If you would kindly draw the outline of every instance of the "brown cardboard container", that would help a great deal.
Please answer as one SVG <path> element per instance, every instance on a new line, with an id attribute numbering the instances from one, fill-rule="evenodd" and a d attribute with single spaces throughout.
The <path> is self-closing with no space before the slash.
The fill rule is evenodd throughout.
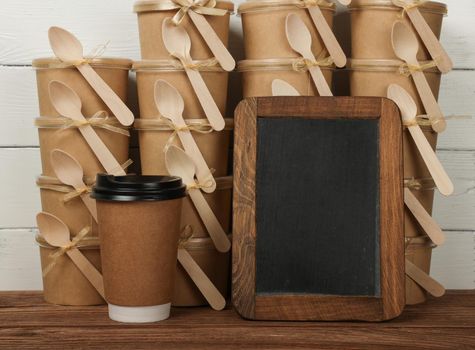
<path id="1" fill-rule="evenodd" d="M 398 20 L 403 20 L 408 26 L 413 27 L 407 16 L 402 17 L 403 9 L 393 5 L 391 0 L 353 0 L 350 6 L 351 18 L 352 48 L 352 57 L 359 59 L 395 59 L 397 58 L 393 50 L 391 42 L 391 33 L 394 22 Z M 443 17 L 447 14 L 447 6 L 442 3 L 429 1 L 420 6 L 419 10 L 434 33 L 439 39 L 441 31 Z M 430 55 L 417 34 L 420 49 L 418 55 L 418 60 L 422 61 L 431 59 Z"/>
<path id="2" fill-rule="evenodd" d="M 272 96 L 272 83 L 274 79 L 282 79 L 294 87 L 303 96 L 319 96 L 318 92 L 312 79 L 309 72 L 305 69 L 296 64 L 302 61 L 298 59 L 271 59 L 267 60 L 247 60 L 238 62 L 238 71 L 242 73 L 243 98 L 266 96 Z M 333 66 L 321 67 L 324 76 L 330 87 L 332 87 Z"/>
<path id="3" fill-rule="evenodd" d="M 154 98 L 154 89 L 156 81 L 160 79 L 165 80 L 177 89 L 181 95 L 185 103 L 184 118 L 207 118 L 189 80 L 181 64 L 178 60 L 158 60 L 156 61 L 143 61 L 134 63 L 133 68 L 136 72 L 139 103 L 141 118 L 146 119 L 156 118 L 159 114 Z M 204 81 L 223 116 L 226 116 L 227 89 L 228 83 L 228 73 L 221 68 L 215 60 L 208 60 L 206 61 L 195 61 L 196 65 L 201 65 L 198 69 Z"/>
<path id="4" fill-rule="evenodd" d="M 228 293 L 229 277 L 230 252 L 225 253 L 221 253 L 216 250 L 210 238 L 192 238 L 182 245 L 185 248 L 224 297 L 225 299 Z M 200 306 L 207 305 L 208 303 L 182 266 L 178 262 L 175 283 L 175 290 L 172 305 L 180 307 Z"/>
<path id="5" fill-rule="evenodd" d="M 123 306 L 150 306 L 167 304 L 172 301 L 176 266 L 178 241 L 180 233 L 179 227 L 182 203 L 182 198 L 170 200 L 126 202 L 97 200 L 104 285 L 107 302 L 114 305 Z"/>
<path id="6" fill-rule="evenodd" d="M 42 207 L 42 211 L 49 213 L 57 217 L 67 225 L 70 231 L 72 237 L 76 236 L 84 227 L 89 226 L 93 229 L 90 235 L 97 236 L 97 225 L 79 196 L 73 198 L 67 201 L 64 200 L 65 196 L 66 195 L 75 191 L 73 187 L 65 185 L 55 178 L 43 176 L 37 178 L 37 184 L 40 189 L 40 194 Z M 89 187 L 93 184 L 93 180 L 91 179 L 86 180 Z"/>
<path id="7" fill-rule="evenodd" d="M 44 293 L 44 298 L 46 302 L 59 305 L 77 306 L 98 305 L 105 304 L 105 301 L 67 255 L 65 254 L 58 258 L 57 263 L 43 279 Z M 101 259 L 98 238 L 92 237 L 86 237 L 78 245 L 80 252 L 101 272 Z M 36 239 L 40 247 L 41 268 L 44 269 L 50 264 L 51 260 L 50 255 L 57 249 L 49 245 L 38 235 Z"/>
<path id="8" fill-rule="evenodd" d="M 178 137 L 167 123 L 159 119 L 141 119 L 136 120 L 135 127 L 139 133 L 139 138 L 142 174 L 147 175 L 168 174 L 165 162 L 165 152 L 168 144 L 175 145 L 181 147 L 180 141 Z M 192 129 L 191 132 L 209 167 L 214 170 L 213 176 L 218 177 L 227 175 L 228 171 L 229 146 L 233 127 L 233 119 L 226 119 L 226 125 L 224 130 L 219 132 L 214 131 L 201 133 Z M 187 119 L 188 125 L 209 125 L 206 119 Z M 204 126 L 202 130 L 211 130 L 210 127 Z"/>
<path id="9" fill-rule="evenodd" d="M 324 48 L 323 42 L 303 2 L 294 0 L 249 0 L 239 5 L 238 12 L 242 18 L 244 45 L 246 59 L 289 58 L 299 56 L 290 46 L 287 40 L 285 29 L 285 22 L 288 14 L 293 13 L 297 15 L 303 20 L 310 32 L 312 37 L 312 50 L 316 57 Z M 320 8 L 331 29 L 333 24 L 333 17 L 335 10 L 335 6 L 331 1 L 320 5 Z"/>
<path id="10" fill-rule="evenodd" d="M 406 249 L 406 258 L 421 269 L 428 274 L 430 273 L 430 269 L 432 250 L 435 247 L 428 242 L 419 243 L 419 242 L 407 244 Z M 406 275 L 406 305 L 413 305 L 422 303 L 426 301 L 427 292 L 409 277 Z"/>
<path id="11" fill-rule="evenodd" d="M 41 121 L 57 118 L 58 123 L 53 122 L 47 127 L 39 127 L 39 136 L 42 165 L 42 174 L 48 176 L 55 176 L 50 163 L 50 153 L 53 149 L 58 148 L 68 152 L 81 163 L 87 177 L 93 177 L 99 172 L 104 172 L 103 168 L 84 139 L 76 128 L 61 129 L 67 119 L 60 116 L 51 104 L 48 89 L 49 83 L 54 80 L 60 81 L 72 88 L 81 98 L 83 115 L 90 118 L 100 111 L 104 111 L 109 115 L 108 122 L 113 125 L 119 125 L 105 104 L 75 68 L 56 59 L 49 58 L 33 60 L 33 66 L 36 70 L 40 113 L 41 117 L 37 119 Z M 127 98 L 128 78 L 129 70 L 131 66 L 131 60 L 101 58 L 92 60 L 91 65 L 104 80 L 117 94 L 124 102 Z M 100 128 L 95 128 L 97 133 L 121 164 L 128 160 L 129 137 Z"/>
<path id="12" fill-rule="evenodd" d="M 231 232 L 232 197 L 232 176 L 228 176 L 226 177 L 216 178 L 217 187 L 215 192 L 211 193 L 204 193 L 202 194 L 220 223 L 225 232 Z M 189 197 L 184 200 L 181 221 L 181 225 L 182 231 L 191 230 L 193 238 L 208 238 L 209 235 L 193 203 Z"/>
<path id="13" fill-rule="evenodd" d="M 134 6 L 134 12 L 137 12 L 141 51 L 141 55 L 143 59 L 169 59 L 170 55 L 163 44 L 162 35 L 162 23 L 165 18 L 172 17 L 179 11 L 180 6 L 176 3 L 170 0 L 147 0 L 143 1 L 137 1 Z M 179 24 L 184 27 L 190 36 L 191 42 L 191 56 L 193 59 L 200 60 L 212 58 L 213 56 L 210 50 L 199 32 L 187 14 Z M 206 19 L 226 47 L 228 43 L 230 14 L 234 11 L 234 4 L 229 1 L 217 1 L 216 8 L 228 10 L 227 14 L 222 16 L 204 15 Z"/>

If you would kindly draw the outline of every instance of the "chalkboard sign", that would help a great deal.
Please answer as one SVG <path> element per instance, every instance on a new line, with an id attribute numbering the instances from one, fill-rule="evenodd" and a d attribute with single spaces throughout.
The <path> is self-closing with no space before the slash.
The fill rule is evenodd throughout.
<path id="1" fill-rule="evenodd" d="M 404 303 L 404 259 L 401 124 L 398 109 L 391 101 L 379 98 L 319 97 L 275 97 L 243 100 L 236 111 L 235 132 L 233 266 L 233 302 L 238 312 L 246 318 L 267 320 L 360 320 L 377 321 L 396 317 L 402 310 Z"/>

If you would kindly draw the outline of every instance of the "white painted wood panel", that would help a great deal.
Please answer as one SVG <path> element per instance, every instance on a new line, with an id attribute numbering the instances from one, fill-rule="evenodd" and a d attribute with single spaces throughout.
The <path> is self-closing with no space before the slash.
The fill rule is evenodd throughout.
<path id="1" fill-rule="evenodd" d="M 446 232 L 447 239 L 444 245 L 436 248 L 433 252 L 431 271 L 431 275 L 445 286 L 452 289 L 475 289 L 475 259 L 474 255 L 475 243 L 475 232 Z"/>
<path id="2" fill-rule="evenodd" d="M 0 147 L 23 146 L 38 146 L 37 132 L 33 125 L 33 121 L 38 113 L 38 105 L 36 87 L 36 79 L 34 70 L 29 67 L 14 67 L 0 66 L 0 117 L 6 127 L 0 129 Z M 455 119 L 450 119 L 447 131 L 440 136 L 439 143 L 439 149 L 460 150 L 475 149 L 475 100 L 474 96 L 475 92 L 475 71 L 455 71 L 443 77 L 440 96 L 440 103 L 446 115 L 452 115 L 467 116 L 467 118 Z M 136 87 L 133 81 L 135 75 L 131 75 L 130 94 L 130 99 L 133 111 L 137 114 L 135 91 Z M 235 78 L 239 78 L 238 73 L 234 73 Z"/>

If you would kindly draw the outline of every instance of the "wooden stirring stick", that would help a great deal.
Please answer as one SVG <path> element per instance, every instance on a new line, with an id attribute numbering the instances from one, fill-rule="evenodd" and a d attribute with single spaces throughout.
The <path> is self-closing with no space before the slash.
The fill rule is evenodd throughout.
<path id="1" fill-rule="evenodd" d="M 178 260 L 193 281 L 210 305 L 214 310 L 221 310 L 225 307 L 226 303 L 225 299 L 209 278 L 206 275 L 185 248 L 178 248 Z"/>
<path id="2" fill-rule="evenodd" d="M 406 274 L 419 285 L 432 295 L 435 297 L 442 297 L 445 293 L 445 289 L 442 285 L 427 274 L 407 259 L 406 258 L 405 265 Z"/>
<path id="3" fill-rule="evenodd" d="M 37 222 L 40 234 L 51 246 L 61 248 L 71 246 L 70 233 L 69 228 L 57 217 L 48 213 L 42 212 L 37 215 Z M 103 298 L 105 298 L 104 293 L 104 288 L 102 275 L 99 272 L 92 264 L 77 248 L 66 249 L 66 253 L 77 267 Z"/>
<path id="4" fill-rule="evenodd" d="M 214 30 L 210 25 L 203 15 L 199 14 L 194 11 L 188 11 L 189 16 L 205 41 L 213 54 L 224 70 L 228 71 L 232 71 L 235 67 L 235 60 L 224 45 Z"/>
<path id="5" fill-rule="evenodd" d="M 171 18 L 166 18 L 162 24 L 162 38 L 166 47 L 170 54 L 180 60 L 192 86 L 209 121 L 214 130 L 219 131 L 223 130 L 225 126 L 225 121 L 210 92 L 199 72 L 190 68 L 193 64 L 192 58 L 190 57 L 191 41 L 189 36 L 185 29 L 180 26 L 175 26 L 171 20 Z"/>
<path id="6" fill-rule="evenodd" d="M 71 186 L 78 191 L 87 188 L 83 180 L 84 175 L 83 168 L 75 158 L 66 152 L 55 148 L 51 153 L 50 157 L 52 166 L 55 173 L 59 180 L 63 183 Z M 91 198 L 87 192 L 80 195 L 80 197 L 95 221 L 97 222 L 97 209 L 95 200 Z"/>
<path id="7" fill-rule="evenodd" d="M 310 6 L 307 8 L 310 15 L 314 24 L 318 31 L 326 47 L 336 66 L 340 68 L 345 66 L 347 62 L 346 56 L 336 38 L 332 30 L 329 26 L 324 17 L 318 5 L 316 6 Z M 346 0 L 345 2 L 350 3 L 351 1 Z M 341 2 L 343 0 L 338 0 Z"/>
<path id="8" fill-rule="evenodd" d="M 204 158 L 184 120 L 182 114 L 184 110 L 184 102 L 182 97 L 178 91 L 171 85 L 167 82 L 163 80 L 157 80 L 155 84 L 155 103 L 160 113 L 163 117 L 168 119 L 178 128 L 176 132 L 185 150 L 191 157 L 194 161 L 196 165 L 196 175 L 199 182 L 208 185 L 202 188 L 204 192 L 211 193 L 215 191 L 216 187 L 216 182 Z"/>
<path id="9" fill-rule="evenodd" d="M 419 45 L 416 37 L 410 28 L 400 21 L 394 23 L 392 31 L 392 45 L 396 55 L 402 60 L 406 62 L 424 106 L 432 125 L 432 128 L 438 133 L 443 132 L 446 128 L 446 122 L 443 114 L 428 83 L 424 74 L 422 71 L 415 69 L 411 69 L 411 67 L 420 67 L 419 63 L 417 59 L 417 53 L 419 49 Z"/>
<path id="10" fill-rule="evenodd" d="M 289 14 L 286 19 L 286 35 L 289 43 L 293 50 L 299 53 L 303 58 L 308 60 L 311 62 L 315 62 L 316 60 L 311 49 L 312 40 L 311 35 L 307 28 L 299 16 L 295 14 Z M 309 71 L 316 86 L 320 96 L 333 96 L 330 88 L 322 72 L 321 68 L 318 66 L 308 66 Z"/>
<path id="11" fill-rule="evenodd" d="M 410 189 L 406 188 L 404 190 L 404 198 L 405 204 L 429 237 L 433 243 L 439 246 L 445 243 L 445 236 L 442 230 L 435 220 L 429 214 L 418 200 L 411 191 Z"/>
<path id="12" fill-rule="evenodd" d="M 405 0 L 392 0 L 393 4 L 396 6 L 402 7 L 416 30 L 437 66 L 442 73 L 449 73 L 453 68 L 453 63 L 446 51 L 429 26 L 416 5 L 407 7 L 412 3 Z"/>
<path id="13" fill-rule="evenodd" d="M 88 63 L 83 54 L 83 47 L 77 38 L 69 32 L 59 27 L 51 27 L 48 32 L 50 44 L 55 54 L 61 61 L 70 62 L 75 65 L 78 70 L 110 109 L 119 122 L 126 126 L 130 126 L 134 120 L 134 115 L 125 104 L 94 70 Z"/>
<path id="14" fill-rule="evenodd" d="M 403 122 L 407 125 L 409 131 L 421 155 L 439 190 L 442 194 L 447 196 L 452 194 L 454 190 L 453 184 L 429 143 L 428 142 L 416 120 L 417 107 L 413 99 L 403 88 L 396 84 L 391 84 L 388 88 L 387 96 L 397 104 L 401 112 Z"/>
<path id="15" fill-rule="evenodd" d="M 291 85 L 285 81 L 280 79 L 274 79 L 272 82 L 272 95 L 275 96 L 300 96 L 300 93 Z"/>
<path id="16" fill-rule="evenodd" d="M 220 252 L 228 252 L 231 247 L 231 243 L 218 220 L 214 214 L 199 188 L 193 188 L 196 184 L 194 179 L 195 171 L 195 166 L 192 159 L 183 151 L 179 148 L 172 145 L 167 150 L 165 159 L 167 168 L 171 176 L 172 175 L 182 177 L 184 183 L 189 187 L 188 193 L 206 228 L 216 248 Z"/>
<path id="17" fill-rule="evenodd" d="M 51 101 L 58 113 L 64 116 L 80 122 L 86 122 L 86 119 L 83 115 L 81 109 L 82 103 L 78 95 L 68 86 L 58 81 L 51 81 L 49 85 L 49 93 Z M 91 125 L 86 124 L 78 128 L 81 133 L 102 165 L 109 174 L 118 175 L 126 175 L 126 174 L 111 152 L 95 132 Z"/>

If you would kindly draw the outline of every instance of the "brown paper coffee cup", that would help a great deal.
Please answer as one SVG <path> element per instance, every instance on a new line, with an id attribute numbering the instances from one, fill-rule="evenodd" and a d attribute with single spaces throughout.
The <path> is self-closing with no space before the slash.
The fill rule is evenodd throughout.
<path id="1" fill-rule="evenodd" d="M 137 1 L 134 6 L 134 12 L 137 13 L 138 19 L 141 53 L 142 59 L 168 59 L 170 56 L 163 43 L 162 36 L 162 23 L 165 18 L 174 17 L 181 7 L 175 2 L 171 0 L 157 0 L 155 1 Z M 191 58 L 199 60 L 207 59 L 214 57 L 203 38 L 187 14 L 185 14 L 180 24 L 189 34 L 191 42 Z M 226 47 L 228 43 L 230 14 L 234 11 L 234 3 L 227 1 L 217 1 L 216 8 L 220 9 L 224 9 L 228 11 L 224 16 L 204 15 L 205 18 Z M 187 11 L 194 11 L 193 6 Z"/>
<path id="2" fill-rule="evenodd" d="M 309 72 L 306 69 L 295 65 L 301 60 L 289 59 L 270 59 L 268 60 L 247 60 L 239 62 L 238 69 L 242 76 L 243 94 L 243 98 L 266 96 L 272 96 L 272 83 L 274 79 L 280 79 L 285 81 L 291 85 L 303 96 L 319 96 L 318 92 L 312 79 Z M 324 76 L 329 86 L 332 86 L 333 67 L 321 67 Z"/>
<path id="3" fill-rule="evenodd" d="M 242 18 L 243 31 L 245 55 L 246 59 L 289 58 L 300 56 L 290 47 L 287 39 L 285 25 L 287 15 L 292 13 L 298 15 L 303 21 L 311 34 L 312 40 L 312 51 L 317 57 L 325 46 L 303 2 L 291 0 L 262 1 L 260 0 L 248 0 L 240 5 L 238 11 Z M 333 24 L 333 16 L 335 11 L 335 7 L 333 3 L 329 2 L 319 6 L 325 19 L 331 28 Z"/>
<path id="4" fill-rule="evenodd" d="M 424 243 L 417 243 L 413 244 L 409 243 L 406 249 L 406 258 L 422 270 L 428 274 L 430 273 L 431 258 L 433 246 L 428 242 Z M 427 292 L 420 286 L 408 276 L 406 276 L 406 305 L 412 305 L 419 304 L 425 302 L 427 297 Z"/>
<path id="5" fill-rule="evenodd" d="M 168 318 L 172 299 L 176 267 L 178 241 L 180 237 L 180 221 L 182 202 L 186 189 L 180 178 L 152 176 L 115 176 L 98 175 L 92 196 L 97 199 L 98 218 L 105 294 L 109 307 L 109 316 L 115 320 L 125 322 L 151 322 Z"/>
<path id="6" fill-rule="evenodd" d="M 104 300 L 92 285 L 80 271 L 68 256 L 65 254 L 57 258 L 55 265 L 43 278 L 43 282 L 44 298 L 46 302 L 59 305 L 78 306 L 98 305 L 105 304 Z M 78 246 L 82 254 L 95 266 L 98 271 L 101 271 L 101 259 L 99 247 L 99 242 L 97 238 L 87 237 L 82 240 Z M 40 247 L 41 266 L 44 271 L 52 262 L 51 254 L 55 252 L 57 248 L 51 246 L 38 235 L 36 239 Z"/>
<path id="7" fill-rule="evenodd" d="M 395 59 L 397 58 L 392 47 L 391 40 L 391 33 L 394 22 L 402 20 L 409 26 L 413 27 L 407 16 L 403 14 L 403 9 L 393 5 L 391 0 L 353 0 L 350 6 L 351 17 L 352 47 L 352 57 L 359 59 Z M 443 16 L 447 14 L 447 5 L 436 2 L 427 2 L 419 6 L 419 10 L 437 38 L 440 38 Z M 419 41 L 419 51 L 417 56 L 419 61 L 429 60 L 432 58 L 418 35 L 416 35 Z"/>
<path id="8" fill-rule="evenodd" d="M 210 238 L 192 238 L 183 244 L 183 248 L 187 250 L 195 261 L 223 296 L 225 299 L 228 293 L 230 260 L 230 252 L 225 253 L 221 253 L 216 250 Z M 180 307 L 201 306 L 208 304 L 206 300 L 182 266 L 178 263 L 175 282 L 175 290 L 172 305 Z"/>
<path id="9" fill-rule="evenodd" d="M 183 118 L 207 118 L 193 88 L 180 62 L 176 60 L 159 60 L 157 61 L 149 61 L 135 62 L 133 68 L 136 72 L 139 103 L 141 118 L 145 119 L 156 118 L 159 114 L 154 97 L 154 90 L 156 81 L 160 79 L 166 81 L 176 88 L 183 98 L 185 107 L 183 114 Z M 195 69 L 199 71 L 214 100 L 222 115 L 225 116 L 226 110 L 228 75 L 213 59 L 207 61 L 195 61 L 197 67 Z"/>
<path id="10" fill-rule="evenodd" d="M 68 118 L 59 118 L 60 116 L 51 103 L 49 96 L 49 82 L 56 80 L 61 82 L 72 88 L 78 95 L 82 102 L 82 113 L 88 118 L 95 116 L 100 111 L 106 112 L 100 117 L 107 118 L 106 124 L 120 126 L 108 108 L 74 66 L 61 63 L 58 59 L 38 59 L 33 61 L 33 66 L 36 70 L 40 113 L 41 117 L 36 120 L 39 124 L 39 137 L 42 166 L 42 175 L 54 177 L 54 173 L 50 163 L 50 153 L 55 147 L 69 153 L 82 165 L 86 177 L 94 177 L 97 173 L 105 171 L 102 166 L 80 133 L 76 127 L 65 128 Z M 93 59 L 91 65 L 95 70 L 122 100 L 127 101 L 128 76 L 132 61 L 121 59 L 103 59 Z M 128 160 L 129 137 L 103 128 L 94 127 L 96 132 L 110 150 L 121 165 Z M 56 123 L 54 118 L 58 118 Z"/>

